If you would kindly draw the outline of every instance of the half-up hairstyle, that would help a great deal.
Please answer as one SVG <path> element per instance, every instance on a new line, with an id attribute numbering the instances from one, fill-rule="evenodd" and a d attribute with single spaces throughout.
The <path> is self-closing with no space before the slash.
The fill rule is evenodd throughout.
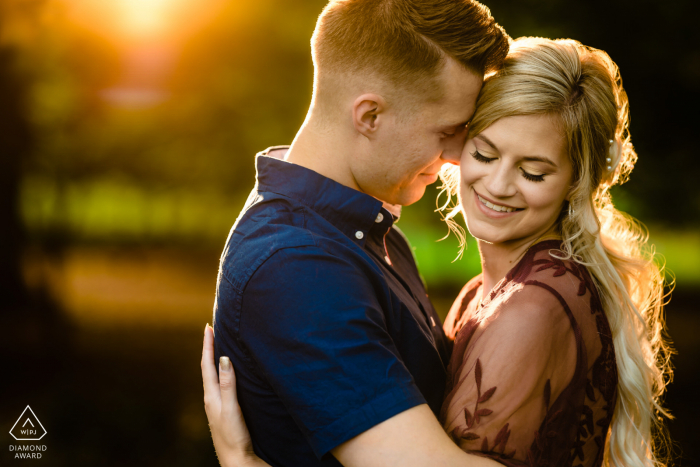
<path id="1" fill-rule="evenodd" d="M 501 118 L 520 115 L 554 115 L 566 139 L 573 168 L 573 184 L 569 203 L 564 204 L 557 226 L 563 239 L 563 257 L 585 265 L 594 278 L 612 331 L 618 371 L 618 397 L 604 453 L 604 465 L 617 467 L 664 466 L 669 446 L 661 418 L 670 415 L 661 405 L 661 398 L 672 375 L 669 360 L 671 349 L 664 334 L 664 269 L 657 264 L 645 230 L 634 218 L 614 208 L 609 191 L 612 185 L 625 183 L 638 157 L 630 141 L 628 103 L 617 66 L 605 52 L 585 46 L 574 40 L 551 40 L 540 38 L 521 38 L 513 42 L 503 67 L 486 79 L 478 100 L 476 112 L 469 126 L 469 139 L 474 137 Z M 454 167 L 441 172 L 448 199 L 458 191 L 460 174 Z M 449 226 L 464 240 L 464 231 L 451 220 L 459 210 L 459 205 L 445 216 Z"/>

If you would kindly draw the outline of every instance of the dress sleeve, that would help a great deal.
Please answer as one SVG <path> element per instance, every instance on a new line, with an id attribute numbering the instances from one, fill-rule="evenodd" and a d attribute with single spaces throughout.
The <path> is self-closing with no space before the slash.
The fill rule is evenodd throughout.
<path id="1" fill-rule="evenodd" d="M 403 362 L 387 329 L 386 318 L 380 303 L 381 295 L 387 293 L 370 282 L 367 272 L 341 258 L 332 256 L 315 247 L 279 250 L 259 268 L 247 286 L 243 296 L 240 330 L 240 339 L 255 366 L 272 387 L 298 425 L 319 458 L 338 445 L 395 415 L 425 402 Z"/>
<path id="2" fill-rule="evenodd" d="M 463 450 L 493 458 L 507 465 L 517 465 L 521 462 L 527 462 L 528 452 L 547 413 L 547 409 L 572 379 L 576 362 L 576 342 L 570 320 L 561 304 L 552 294 L 538 287 L 521 285 L 499 296 L 479 311 L 475 312 L 457 334 L 450 370 L 451 380 L 441 414 L 444 428 Z"/>

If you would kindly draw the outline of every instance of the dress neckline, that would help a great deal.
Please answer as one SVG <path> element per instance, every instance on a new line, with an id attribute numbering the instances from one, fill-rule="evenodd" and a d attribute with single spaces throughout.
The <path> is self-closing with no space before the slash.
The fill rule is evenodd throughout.
<path id="1" fill-rule="evenodd" d="M 494 287 L 485 298 L 482 291 L 482 298 L 475 308 L 475 311 L 479 311 L 488 305 L 496 296 L 503 287 L 517 276 L 517 271 L 530 260 L 539 252 L 548 248 L 559 250 L 562 242 L 558 239 L 548 239 L 536 243 L 529 247 L 524 254 L 518 261 Z M 483 287 L 483 272 L 481 278 L 477 287 Z"/>

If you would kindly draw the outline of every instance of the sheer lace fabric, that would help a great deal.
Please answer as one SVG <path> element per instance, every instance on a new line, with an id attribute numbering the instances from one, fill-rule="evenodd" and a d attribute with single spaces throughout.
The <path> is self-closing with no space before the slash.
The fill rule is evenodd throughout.
<path id="1" fill-rule="evenodd" d="M 610 329 L 593 282 L 586 268 L 574 262 L 551 257 L 550 251 L 556 253 L 559 244 L 555 241 L 546 241 L 533 246 L 520 261 L 477 307 L 476 297 L 480 295 L 481 279 L 479 275 L 464 287 L 449 313 L 444 326 L 448 336 L 455 339 L 441 419 L 444 427 L 463 450 L 491 458 L 505 465 L 554 466 L 598 466 L 602 465 L 603 451 L 616 400 L 617 371 Z"/>

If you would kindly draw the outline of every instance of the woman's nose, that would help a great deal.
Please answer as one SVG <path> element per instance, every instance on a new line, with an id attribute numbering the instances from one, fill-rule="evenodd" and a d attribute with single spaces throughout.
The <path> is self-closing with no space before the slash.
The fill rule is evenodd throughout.
<path id="1" fill-rule="evenodd" d="M 486 177 L 485 185 L 490 194 L 495 197 L 503 198 L 507 198 L 515 195 L 516 189 L 512 179 L 512 174 L 504 168 L 499 166 L 498 169 Z"/>

